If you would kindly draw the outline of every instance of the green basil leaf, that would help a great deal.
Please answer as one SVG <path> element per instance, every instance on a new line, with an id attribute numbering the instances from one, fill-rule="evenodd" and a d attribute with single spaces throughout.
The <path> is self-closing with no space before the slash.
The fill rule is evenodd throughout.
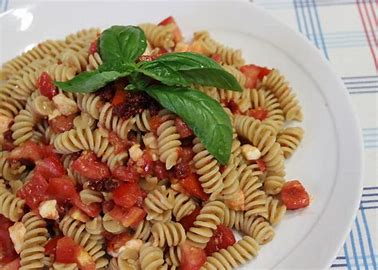
<path id="1" fill-rule="evenodd" d="M 194 133 L 201 141 L 209 152 L 222 164 L 227 164 L 231 153 L 232 137 L 232 128 L 230 119 L 219 103 L 201 92 L 194 90 L 181 87 L 176 87 L 160 85 L 154 85 L 144 89 L 148 94 L 159 102 L 165 108 L 180 116 L 192 129 Z"/>
<path id="2" fill-rule="evenodd" d="M 68 92 L 89 93 L 93 92 L 104 86 L 108 83 L 113 81 L 121 77 L 123 77 L 130 74 L 126 72 L 122 73 L 115 71 L 100 72 L 98 71 L 92 71 L 86 72 L 81 73 L 69 81 L 63 82 L 54 82 L 55 85 L 61 89 Z"/>
<path id="3" fill-rule="evenodd" d="M 136 68 L 136 65 L 133 63 L 126 63 L 121 60 L 115 60 L 117 61 L 113 61 L 105 63 L 101 65 L 100 65 L 98 70 L 101 72 L 108 71 L 117 71 L 121 73 L 125 72 L 129 72 L 129 73 L 133 72 Z"/>
<path id="4" fill-rule="evenodd" d="M 147 44 L 145 35 L 142 29 L 138 27 L 134 26 L 112 26 L 104 31 L 100 36 L 99 47 L 100 54 L 102 59 L 104 63 L 108 63 L 114 61 L 118 61 L 120 60 L 126 63 L 134 63 L 139 56 L 142 55 L 146 48 Z"/>
<path id="5" fill-rule="evenodd" d="M 198 84 L 206 86 L 212 86 L 224 89 L 238 91 L 242 91 L 241 87 L 233 75 L 224 70 L 220 65 L 213 60 L 200 54 L 188 52 L 184 52 L 180 53 L 172 53 L 163 55 L 153 61 L 140 63 L 138 70 L 146 75 L 158 80 L 167 85 L 183 85 Z"/>

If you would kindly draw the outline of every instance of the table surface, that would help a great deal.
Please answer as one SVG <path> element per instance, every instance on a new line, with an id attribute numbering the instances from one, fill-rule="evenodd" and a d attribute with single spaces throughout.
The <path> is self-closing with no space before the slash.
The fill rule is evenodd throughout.
<path id="1" fill-rule="evenodd" d="M 378 0 L 254 0 L 255 4 L 266 9 L 272 15 L 295 30 L 300 32 L 308 38 L 323 54 L 329 60 L 336 71 L 342 78 L 354 104 L 356 112 L 359 117 L 363 135 L 365 164 L 364 173 L 364 187 L 359 210 L 351 231 L 339 253 L 330 268 L 343 269 L 378 269 L 378 158 L 378 40 Z M 12 8 L 12 4 L 18 0 L 0 0 L 0 13 Z"/>

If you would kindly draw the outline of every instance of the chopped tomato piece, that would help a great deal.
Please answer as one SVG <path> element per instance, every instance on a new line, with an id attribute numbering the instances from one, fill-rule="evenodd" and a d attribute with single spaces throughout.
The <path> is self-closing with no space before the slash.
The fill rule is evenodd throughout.
<path id="1" fill-rule="evenodd" d="M 286 182 L 282 189 L 281 194 L 281 199 L 284 204 L 289 210 L 293 210 L 306 207 L 310 204 L 310 199 L 309 195 L 301 183 L 297 180 L 293 180 L 293 181 Z"/>
<path id="2" fill-rule="evenodd" d="M 179 156 L 182 161 L 187 162 L 193 161 L 192 160 L 195 154 L 191 147 L 187 146 L 183 146 L 185 147 L 181 147 L 180 150 Z"/>
<path id="3" fill-rule="evenodd" d="M 140 178 L 140 176 L 139 174 L 134 167 L 134 166 L 129 165 L 127 166 L 119 166 L 114 169 L 112 173 L 112 175 L 114 178 L 119 180 L 122 181 L 134 183 L 138 183 Z"/>
<path id="4" fill-rule="evenodd" d="M 110 201 L 106 201 L 102 202 L 102 211 L 105 213 L 107 213 L 111 211 L 115 206 L 115 204 L 113 200 L 108 200 Z"/>
<path id="5" fill-rule="evenodd" d="M 241 112 L 239 106 L 235 101 L 231 100 L 227 102 L 222 102 L 227 104 L 224 105 L 230 109 L 233 114 L 241 114 Z"/>
<path id="6" fill-rule="evenodd" d="M 18 270 L 20 267 L 20 258 L 18 258 L 10 262 L 3 266 L 1 264 L 0 267 L 2 270 Z"/>
<path id="7" fill-rule="evenodd" d="M 125 90 L 121 89 L 117 89 L 112 101 L 112 105 L 115 106 L 119 105 L 125 102 L 127 96 L 127 92 Z"/>
<path id="8" fill-rule="evenodd" d="M 51 99 L 56 95 L 58 94 L 58 90 L 56 86 L 54 84 L 52 79 L 48 73 L 43 71 L 37 81 L 37 87 L 40 91 L 41 95 L 48 97 L 50 99 Z"/>
<path id="9" fill-rule="evenodd" d="M 207 201 L 209 198 L 208 194 L 205 193 L 198 179 L 198 177 L 197 175 L 192 173 L 188 176 L 180 181 L 180 182 L 188 194 L 189 194 L 198 198 L 202 200 Z"/>
<path id="10" fill-rule="evenodd" d="M 233 245 L 236 241 L 233 233 L 232 230 L 227 227 L 223 225 L 218 225 L 216 230 L 211 238 L 207 244 L 206 248 L 205 249 L 206 255 L 209 256 L 213 253 L 218 251 L 222 249 L 226 249 L 228 246 Z"/>
<path id="11" fill-rule="evenodd" d="M 176 117 L 175 121 L 175 125 L 177 129 L 178 133 L 179 133 L 181 138 L 185 138 L 189 137 L 193 135 L 193 131 L 191 129 L 181 118 L 177 117 Z"/>
<path id="12" fill-rule="evenodd" d="M 51 178 L 48 185 L 47 192 L 49 196 L 59 201 L 63 201 L 67 200 L 73 202 L 78 196 L 77 192 L 76 191 L 75 185 L 72 180 L 71 180 L 67 177 L 62 177 L 58 178 Z"/>
<path id="13" fill-rule="evenodd" d="M 96 155 L 92 152 L 85 151 L 79 158 L 73 162 L 72 167 L 76 171 L 83 176 L 88 178 L 92 180 L 101 180 L 105 178 L 109 178 L 110 177 L 110 173 L 109 169 L 107 165 L 97 160 L 97 159 Z"/>
<path id="14" fill-rule="evenodd" d="M 138 207 L 134 207 L 134 206 L 128 209 L 119 206 L 115 206 L 109 213 L 111 217 L 115 218 L 114 219 L 119 221 L 125 227 L 131 227 L 136 228 L 146 215 L 146 212 L 142 209 Z"/>
<path id="15" fill-rule="evenodd" d="M 91 217 L 96 217 L 100 214 L 101 210 L 101 205 L 98 203 L 92 203 L 89 205 L 87 205 L 80 200 L 80 197 L 76 197 L 76 198 L 73 203 L 77 207 L 81 210 L 86 214 Z"/>
<path id="16" fill-rule="evenodd" d="M 248 110 L 248 115 L 256 119 L 261 120 L 261 121 L 266 119 L 268 115 L 268 111 L 264 108 L 260 107 L 255 108 L 257 109 L 252 109 Z"/>
<path id="17" fill-rule="evenodd" d="M 89 50 L 89 54 L 93 54 L 92 55 L 96 53 L 97 51 L 97 42 L 98 40 L 97 39 L 93 41 L 90 45 Z"/>
<path id="18" fill-rule="evenodd" d="M 170 176 L 169 175 L 168 171 L 167 171 L 164 163 L 160 161 L 155 161 L 154 168 L 154 172 L 156 176 L 160 180 L 166 179 Z"/>
<path id="19" fill-rule="evenodd" d="M 6 218 L 2 215 L 0 213 L 0 263 L 9 263 L 11 262 L 18 257 L 17 253 L 14 249 L 13 243 L 11 239 L 8 231 L 9 227 L 13 225 L 13 222 Z"/>
<path id="20" fill-rule="evenodd" d="M 114 153 L 116 154 L 121 152 L 125 150 L 126 150 L 127 143 L 128 142 L 123 140 L 114 132 L 109 132 L 108 138 L 109 142 L 113 145 L 115 149 L 114 148 Z"/>
<path id="21" fill-rule="evenodd" d="M 130 233 L 126 232 L 118 235 L 117 235 L 110 240 L 107 245 L 107 251 L 110 255 L 114 254 L 118 254 L 120 248 L 124 246 L 129 240 L 133 239 L 133 237 Z"/>
<path id="22" fill-rule="evenodd" d="M 181 265 L 180 269 L 185 270 L 199 270 L 201 267 L 206 261 L 206 255 L 204 250 L 200 248 L 194 247 L 190 245 L 187 241 L 180 245 L 181 255 L 182 253 L 181 261 Z"/>
<path id="23" fill-rule="evenodd" d="M 49 240 L 44 247 L 45 249 L 45 254 L 51 255 L 55 255 L 58 241 L 59 240 L 63 237 L 57 236 L 59 237 L 55 237 Z"/>
<path id="24" fill-rule="evenodd" d="M 52 177 L 59 177 L 64 175 L 65 174 L 65 170 L 61 162 L 57 156 L 58 155 L 52 155 L 48 157 L 41 160 L 36 161 L 36 167 L 34 171 L 34 173 L 42 175 L 45 179 L 48 179 Z"/>
<path id="25" fill-rule="evenodd" d="M 190 227 L 192 227 L 197 217 L 200 213 L 200 208 L 196 208 L 192 213 L 184 217 L 179 221 L 182 225 L 184 227 L 185 231 L 189 231 Z"/>
<path id="26" fill-rule="evenodd" d="M 149 122 L 151 131 L 156 135 L 157 134 L 157 130 L 162 123 L 163 121 L 161 117 L 157 115 L 152 117 L 151 118 Z"/>
<path id="27" fill-rule="evenodd" d="M 222 58 L 220 54 L 214 54 L 211 58 L 218 63 L 221 63 L 222 62 Z"/>
<path id="28" fill-rule="evenodd" d="M 31 179 L 27 182 L 24 185 L 17 193 L 17 196 L 25 200 L 26 204 L 32 209 L 37 209 L 40 203 L 44 200 L 48 198 L 47 193 L 48 185 L 49 185 L 45 178 L 39 174 L 34 173 Z"/>
<path id="29" fill-rule="evenodd" d="M 265 172 L 267 168 L 266 169 L 266 164 L 262 159 L 258 159 L 257 161 L 256 159 L 256 162 L 261 172 Z"/>
<path id="30" fill-rule="evenodd" d="M 175 27 L 173 34 L 174 36 L 174 40 L 176 43 L 181 41 L 182 39 L 182 34 L 180 28 L 179 29 L 178 25 L 175 20 L 171 15 L 160 22 L 159 25 L 166 25 L 173 24 Z"/>
<path id="31" fill-rule="evenodd" d="M 71 130 L 74 126 L 73 121 L 76 116 L 75 114 L 72 114 L 67 116 L 61 115 L 56 117 L 51 120 L 49 120 L 49 124 L 51 128 L 54 133 L 62 133 L 66 131 Z"/>
<path id="32" fill-rule="evenodd" d="M 246 81 L 245 86 L 247 88 L 255 88 L 258 81 L 259 80 L 260 80 L 272 70 L 266 68 L 251 64 L 252 65 L 246 65 L 241 67 L 240 70 L 246 77 Z"/>
<path id="33" fill-rule="evenodd" d="M 138 173 L 142 176 L 144 176 L 151 175 L 153 171 L 154 167 L 154 162 L 152 158 L 152 156 L 149 151 L 144 151 L 142 158 L 139 159 L 136 163 L 136 169 Z"/>
<path id="34" fill-rule="evenodd" d="M 65 264 L 72 263 L 76 263 L 76 256 L 75 256 L 77 252 L 78 246 L 72 238 L 68 237 L 64 236 L 66 237 L 63 237 L 57 241 L 56 250 L 56 256 L 55 261 L 61 263 L 67 263 Z"/>
<path id="35" fill-rule="evenodd" d="M 123 183 L 117 188 L 113 191 L 113 199 L 115 203 L 116 204 L 123 207 L 128 208 L 132 207 L 136 203 L 138 199 L 141 195 L 141 191 L 137 183 Z"/>
<path id="36" fill-rule="evenodd" d="M 191 174 L 191 169 L 189 163 L 189 162 L 182 161 L 175 165 L 174 169 L 174 173 L 175 177 L 179 179 L 183 179 L 187 177 Z"/>
<path id="37" fill-rule="evenodd" d="M 16 148 L 11 152 L 8 159 L 13 160 L 27 160 L 36 161 L 48 156 L 44 151 L 43 147 L 42 147 L 36 143 L 29 141 L 27 141 L 27 142 Z"/>

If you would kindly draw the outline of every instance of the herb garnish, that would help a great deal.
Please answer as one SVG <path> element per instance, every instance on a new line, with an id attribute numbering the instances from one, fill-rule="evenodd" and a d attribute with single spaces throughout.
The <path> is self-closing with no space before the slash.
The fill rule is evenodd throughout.
<path id="1" fill-rule="evenodd" d="M 193 84 L 216 87 L 236 91 L 243 91 L 235 78 L 217 63 L 208 57 L 195 53 L 186 52 L 165 54 L 152 61 L 135 63 L 143 53 L 147 45 L 145 34 L 139 27 L 131 26 L 112 26 L 104 31 L 99 38 L 99 50 L 103 63 L 97 71 L 83 72 L 68 82 L 54 82 L 60 89 L 70 92 L 88 93 L 94 92 L 108 83 L 122 77 L 127 77 L 131 83 L 124 90 L 133 90 L 144 91 L 159 102 L 162 106 L 180 116 L 192 129 L 194 133 L 201 141 L 212 155 L 222 164 L 227 164 L 230 156 L 232 140 L 232 128 L 230 119 L 219 103 L 201 92 L 189 87 Z"/>

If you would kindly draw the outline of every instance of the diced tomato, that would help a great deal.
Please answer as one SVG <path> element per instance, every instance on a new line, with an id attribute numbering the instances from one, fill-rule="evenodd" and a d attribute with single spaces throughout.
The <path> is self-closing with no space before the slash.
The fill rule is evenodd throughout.
<path id="1" fill-rule="evenodd" d="M 25 200 L 26 204 L 31 208 L 33 209 L 37 209 L 40 203 L 44 200 L 48 198 L 47 193 L 48 185 L 49 185 L 45 178 L 39 174 L 34 173 L 31 179 L 27 182 L 24 185 L 17 193 L 17 196 Z"/>
<path id="2" fill-rule="evenodd" d="M 52 155 L 48 157 L 41 160 L 36 161 L 36 166 L 34 172 L 34 173 L 42 175 L 45 179 L 48 179 L 52 177 L 59 177 L 64 175 L 65 171 L 64 167 L 59 159 L 57 155 Z"/>
<path id="3" fill-rule="evenodd" d="M 228 107 L 234 115 L 235 114 L 241 114 L 241 112 L 239 106 L 234 100 L 229 100 L 231 101 L 226 102 L 226 107 Z"/>
<path id="4" fill-rule="evenodd" d="M 144 151 L 142 158 L 139 159 L 136 163 L 136 169 L 137 171 L 140 175 L 146 177 L 144 176 L 150 175 L 152 174 L 154 167 L 154 162 L 152 158 L 152 156 L 149 151 Z"/>
<path id="5" fill-rule="evenodd" d="M 251 64 L 252 65 L 246 65 L 241 67 L 240 70 L 246 77 L 246 81 L 245 86 L 247 88 L 255 88 L 258 80 L 260 80 L 272 70 L 266 68 Z"/>
<path id="6" fill-rule="evenodd" d="M 146 212 L 142 209 L 138 207 L 134 207 L 134 206 L 128 209 L 119 206 L 115 206 L 109 213 L 111 217 L 115 218 L 114 219 L 119 221 L 125 227 L 131 227 L 136 228 L 146 215 Z"/>
<path id="7" fill-rule="evenodd" d="M 197 217 L 200 213 L 200 208 L 196 208 L 192 213 L 184 217 L 179 221 L 182 225 L 184 227 L 185 231 L 189 231 L 190 227 L 192 227 Z"/>
<path id="8" fill-rule="evenodd" d="M 160 161 L 155 161 L 154 168 L 154 172 L 156 176 L 159 180 L 168 179 L 169 175 L 168 171 L 167 171 L 164 163 Z"/>
<path id="9" fill-rule="evenodd" d="M 121 152 L 125 150 L 126 150 L 127 142 L 128 141 L 123 140 L 114 132 L 109 132 L 108 138 L 109 142 L 113 145 L 115 149 L 114 148 L 114 153 L 116 154 Z"/>
<path id="10" fill-rule="evenodd" d="M 236 241 L 233 233 L 232 230 L 227 227 L 223 225 L 218 225 L 217 228 L 212 237 L 207 244 L 206 248 L 205 249 L 206 255 L 209 256 L 213 253 L 218 251 L 222 249 L 226 249 L 228 246 L 233 245 Z"/>
<path id="11" fill-rule="evenodd" d="M 75 114 L 72 114 L 67 116 L 61 115 L 56 117 L 51 120 L 49 120 L 49 124 L 51 128 L 54 133 L 62 133 L 66 131 L 71 130 L 74 126 L 73 121 L 76 116 Z"/>
<path id="12" fill-rule="evenodd" d="M 202 187 L 198 179 L 198 177 L 197 175 L 192 173 L 188 176 L 180 181 L 180 182 L 186 191 L 187 193 L 200 199 L 206 201 L 209 199 L 209 195 L 204 192 Z"/>
<path id="13" fill-rule="evenodd" d="M 20 267 L 20 258 L 18 258 L 14 260 L 4 265 L 5 266 L 0 265 L 0 268 L 3 270 L 18 270 Z"/>
<path id="14" fill-rule="evenodd" d="M 10 160 L 27 160 L 36 161 L 41 159 L 45 157 L 45 156 L 41 148 L 38 144 L 31 141 L 27 141 L 27 142 L 16 148 L 11 152 L 8 158 Z"/>
<path id="15" fill-rule="evenodd" d="M 127 166 L 119 166 L 114 169 L 112 173 L 112 177 L 121 181 L 129 182 L 134 183 L 138 183 L 140 178 L 140 176 L 139 174 L 134 167 L 134 166 L 129 165 Z"/>
<path id="16" fill-rule="evenodd" d="M 182 39 L 182 34 L 180 29 L 174 18 L 171 15 L 160 22 L 159 25 L 166 25 L 173 24 L 175 27 L 175 29 L 173 33 L 174 37 L 174 40 L 176 43 L 181 41 Z"/>
<path id="17" fill-rule="evenodd" d="M 12 134 L 13 134 L 12 130 L 8 130 L 4 132 L 3 135 L 2 150 L 5 151 L 11 151 L 15 148 L 14 143 L 14 139 L 13 141 Z"/>
<path id="18" fill-rule="evenodd" d="M 189 163 L 189 162 L 182 161 L 175 165 L 174 170 L 174 174 L 177 179 L 183 179 L 187 177 L 191 174 L 191 169 Z"/>
<path id="19" fill-rule="evenodd" d="M 125 102 L 127 96 L 127 92 L 123 89 L 117 89 L 112 101 L 112 105 L 115 106 L 119 105 Z"/>
<path id="20" fill-rule="evenodd" d="M 218 63 L 221 63 L 222 62 L 222 58 L 220 54 L 214 54 L 211 58 Z"/>
<path id="21" fill-rule="evenodd" d="M 89 50 L 89 54 L 93 54 L 92 55 L 96 53 L 97 51 L 97 44 L 98 40 L 97 39 L 93 41 L 90 45 Z"/>
<path id="22" fill-rule="evenodd" d="M 0 263 L 9 263 L 18 257 L 18 256 L 14 249 L 13 243 L 11 239 L 8 231 L 9 227 L 13 225 L 13 222 L 6 218 L 2 215 L 0 213 Z"/>
<path id="23" fill-rule="evenodd" d="M 78 246 L 72 238 L 66 236 L 61 238 L 57 241 L 56 250 L 56 254 L 55 261 L 61 263 L 67 263 L 65 264 L 72 263 L 76 263 L 76 256 L 75 256 L 77 252 Z"/>
<path id="24" fill-rule="evenodd" d="M 59 236 L 57 237 L 55 237 L 49 240 L 44 247 L 45 249 L 45 254 L 51 255 L 55 255 L 58 241 L 63 237 Z"/>
<path id="25" fill-rule="evenodd" d="M 181 118 L 177 117 L 176 117 L 175 121 L 175 125 L 177 130 L 180 135 L 181 138 L 185 138 L 189 137 L 193 135 L 193 131 L 191 129 Z"/>
<path id="26" fill-rule="evenodd" d="M 41 95 L 48 97 L 51 100 L 54 96 L 58 94 L 58 90 L 56 86 L 53 83 L 53 81 L 49 74 L 46 72 L 42 72 L 36 83 L 37 87 L 40 91 Z"/>
<path id="27" fill-rule="evenodd" d="M 110 173 L 109 169 L 107 165 L 97 160 L 96 156 L 93 152 L 89 152 L 87 151 L 82 153 L 82 154 L 78 159 L 73 162 L 72 166 L 73 170 L 76 170 L 79 174 L 92 180 L 101 180 L 110 177 Z"/>
<path id="28" fill-rule="evenodd" d="M 292 210 L 293 210 L 306 207 L 310 204 L 310 199 L 309 195 L 301 183 L 297 180 L 293 180 L 293 181 L 286 182 L 283 187 L 281 193 L 281 198 L 282 202 L 286 205 L 287 209 Z"/>
<path id="29" fill-rule="evenodd" d="M 161 117 L 157 115 L 152 117 L 151 118 L 149 122 L 151 131 L 156 135 L 157 134 L 157 130 L 162 123 L 163 121 Z"/>
<path id="30" fill-rule="evenodd" d="M 81 201 L 80 197 L 76 197 L 76 198 L 73 203 L 77 207 L 81 210 L 87 215 L 93 218 L 93 217 L 97 217 L 100 214 L 101 210 L 101 205 L 98 203 L 92 203 L 89 205 L 87 205 Z"/>
<path id="31" fill-rule="evenodd" d="M 107 213 L 111 211 L 115 206 L 115 204 L 113 200 L 110 200 L 102 202 L 102 211 L 105 213 Z"/>
<path id="32" fill-rule="evenodd" d="M 195 154 L 193 150 L 192 151 L 192 147 L 188 146 L 183 146 L 185 147 L 181 147 L 180 150 L 179 156 L 181 160 L 185 162 L 191 162 Z"/>
<path id="33" fill-rule="evenodd" d="M 181 255 L 182 253 L 181 261 L 181 265 L 180 269 L 185 270 L 199 270 L 201 267 L 206 261 L 206 254 L 204 250 L 200 248 L 194 247 L 190 245 L 187 241 L 180 245 Z"/>
<path id="34" fill-rule="evenodd" d="M 78 196 L 78 195 L 76 191 L 75 185 L 72 180 L 71 180 L 67 177 L 62 177 L 58 178 L 51 178 L 48 185 L 47 192 L 49 196 L 59 201 L 65 201 L 65 200 L 73 202 Z"/>
<path id="35" fill-rule="evenodd" d="M 266 169 L 266 164 L 262 159 L 258 159 L 257 161 L 256 159 L 256 164 L 257 164 L 261 172 L 265 172 L 267 168 Z"/>
<path id="36" fill-rule="evenodd" d="M 258 107 L 255 109 L 249 109 L 247 114 L 252 117 L 256 119 L 261 120 L 261 121 L 266 119 L 268 115 L 268 111 L 264 108 L 262 107 Z"/>
<path id="37" fill-rule="evenodd" d="M 141 195 L 141 191 L 137 183 L 125 183 L 123 184 L 122 184 L 117 188 L 113 191 L 113 199 L 115 203 L 116 204 L 123 207 L 128 208 L 132 207 L 136 203 L 138 199 Z"/>
<path id="38" fill-rule="evenodd" d="M 110 240 L 107 245 L 107 250 L 108 254 L 112 255 L 113 254 L 118 254 L 120 248 L 124 246 L 129 240 L 133 239 L 133 237 L 130 233 L 126 232 L 118 235 L 117 235 Z"/>

